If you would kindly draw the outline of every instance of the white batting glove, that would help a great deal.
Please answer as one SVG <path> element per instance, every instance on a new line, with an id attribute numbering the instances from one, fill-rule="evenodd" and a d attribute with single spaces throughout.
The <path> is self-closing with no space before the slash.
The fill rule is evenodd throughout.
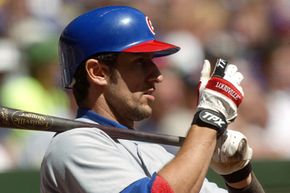
<path id="1" fill-rule="evenodd" d="M 205 60 L 201 74 L 199 85 L 199 98 L 197 107 L 197 111 L 194 118 L 192 123 L 197 125 L 202 126 L 208 127 L 217 130 L 218 137 L 223 134 L 226 129 L 228 124 L 232 122 L 237 116 L 237 111 L 238 107 L 242 101 L 244 96 L 243 90 L 240 84 L 243 79 L 243 75 L 239 72 L 236 66 L 232 64 L 227 64 L 226 60 L 219 59 L 216 64 L 213 72 L 211 75 L 211 66 L 209 61 Z"/>
<path id="2" fill-rule="evenodd" d="M 225 116 L 227 123 L 232 122 L 237 116 L 237 109 L 243 99 L 244 95 L 243 89 L 240 85 L 241 81 L 244 79 L 243 75 L 239 72 L 237 67 L 233 64 L 227 64 L 226 61 L 219 59 L 216 65 L 212 75 L 210 74 L 211 70 L 211 66 L 208 60 L 205 60 L 201 74 L 199 92 L 199 99 L 198 108 L 211 109 L 215 111 L 220 112 Z"/>
<path id="3" fill-rule="evenodd" d="M 217 141 L 216 147 L 211 161 L 211 168 L 217 173 L 221 175 L 229 182 L 236 182 L 241 180 L 248 176 L 251 171 L 250 162 L 252 158 L 252 148 L 249 147 L 246 136 L 245 136 L 240 132 L 231 130 L 227 130 Z"/>

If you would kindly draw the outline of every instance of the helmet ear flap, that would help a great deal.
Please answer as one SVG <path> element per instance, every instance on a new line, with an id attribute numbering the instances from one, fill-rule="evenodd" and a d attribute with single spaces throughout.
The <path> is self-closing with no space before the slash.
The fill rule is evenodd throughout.
<path id="1" fill-rule="evenodd" d="M 64 43 L 63 44 L 62 36 L 59 41 L 59 52 L 58 50 L 59 56 L 59 61 L 62 73 L 62 82 L 65 88 L 72 88 L 72 87 L 74 83 L 74 75 L 79 65 L 76 65 L 76 59 L 73 58 L 76 57 L 75 50 L 73 49 L 68 49 L 71 48 Z"/>

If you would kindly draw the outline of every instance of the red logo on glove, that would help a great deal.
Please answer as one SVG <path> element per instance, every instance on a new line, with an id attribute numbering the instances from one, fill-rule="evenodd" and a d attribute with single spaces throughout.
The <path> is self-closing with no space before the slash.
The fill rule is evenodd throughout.
<path id="1" fill-rule="evenodd" d="M 223 79 L 216 77 L 212 77 L 208 82 L 206 86 L 206 88 L 216 91 L 226 96 L 232 100 L 238 107 L 242 101 L 243 97 L 242 93 L 231 83 L 224 79 Z"/>

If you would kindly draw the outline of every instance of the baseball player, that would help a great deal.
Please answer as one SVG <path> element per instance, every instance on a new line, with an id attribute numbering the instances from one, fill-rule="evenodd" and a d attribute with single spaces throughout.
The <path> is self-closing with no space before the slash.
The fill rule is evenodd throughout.
<path id="1" fill-rule="evenodd" d="M 174 193 L 200 192 L 205 193 L 260 193 L 264 192 L 262 188 L 251 169 L 250 160 L 253 153 L 247 143 L 247 139 L 240 133 L 227 130 L 227 126 L 237 117 L 237 109 L 243 98 L 243 91 L 240 85 L 243 77 L 235 65 L 229 64 L 222 60 L 216 66 L 212 75 L 210 63 L 205 61 L 201 76 L 199 90 L 199 103 L 185 141 L 179 152 L 175 156 L 165 151 L 160 145 L 127 140 L 113 139 L 104 132 L 97 128 L 78 128 L 57 134 L 52 140 L 41 165 L 41 193 L 50 193 Z M 181 48 L 155 39 L 155 33 L 150 19 L 141 12 L 133 8 L 124 6 L 107 6 L 90 11 L 78 17 L 68 24 L 61 35 L 59 45 L 64 84 L 66 88 L 72 88 L 78 106 L 77 119 L 83 121 L 92 122 L 121 129 L 134 129 L 134 122 L 150 117 L 152 111 L 151 106 L 154 100 L 155 85 L 162 82 L 163 77 L 153 61 L 154 57 L 161 57 L 176 53 Z M 209 166 L 224 177 L 228 190 L 222 189 L 205 179 Z"/>

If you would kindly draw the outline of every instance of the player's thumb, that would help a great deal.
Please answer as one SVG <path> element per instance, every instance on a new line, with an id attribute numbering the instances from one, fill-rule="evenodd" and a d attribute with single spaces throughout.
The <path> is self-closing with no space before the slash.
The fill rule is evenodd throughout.
<path id="1" fill-rule="evenodd" d="M 202 69 L 201 73 L 200 80 L 199 82 L 196 91 L 197 89 L 197 100 L 196 105 L 198 106 L 200 96 L 202 89 L 203 91 L 207 83 L 210 78 L 211 66 L 208 60 L 204 60 L 203 68 Z"/>
<path id="2" fill-rule="evenodd" d="M 210 62 L 208 60 L 204 60 L 203 68 L 202 68 L 200 80 L 202 82 L 206 82 L 210 79 L 211 67 Z"/>

